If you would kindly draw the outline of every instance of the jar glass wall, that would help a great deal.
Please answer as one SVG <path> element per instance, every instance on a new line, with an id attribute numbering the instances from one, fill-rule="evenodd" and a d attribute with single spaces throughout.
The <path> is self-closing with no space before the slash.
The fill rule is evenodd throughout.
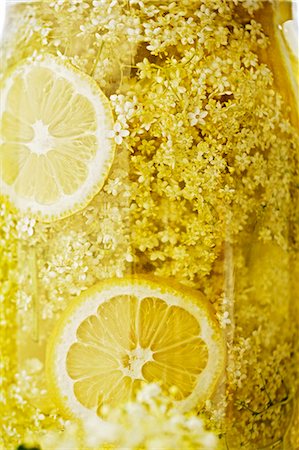
<path id="1" fill-rule="evenodd" d="M 167 1 L 56 0 L 6 3 L 6 19 L 2 36 L 0 177 L 1 181 L 1 345 L 3 448 L 13 449 L 23 445 L 48 449 L 140 448 L 251 449 L 273 448 L 295 450 L 298 445 L 298 317 L 299 241 L 298 216 L 298 69 L 295 6 L 290 2 L 201 0 Z"/>

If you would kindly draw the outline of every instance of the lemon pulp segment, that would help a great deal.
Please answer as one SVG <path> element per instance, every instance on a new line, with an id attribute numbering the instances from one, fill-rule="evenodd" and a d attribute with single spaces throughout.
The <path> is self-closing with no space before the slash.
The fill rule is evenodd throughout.
<path id="1" fill-rule="evenodd" d="M 99 412 L 103 404 L 116 406 L 132 397 L 143 382 L 160 382 L 166 391 L 175 386 L 175 400 L 182 409 L 188 409 L 205 400 L 215 388 L 224 367 L 225 352 L 221 332 L 208 303 L 200 294 L 186 292 L 172 287 L 159 280 L 152 280 L 142 277 L 134 277 L 103 282 L 83 294 L 65 312 L 50 341 L 47 358 L 47 369 L 51 391 L 65 411 L 79 416 L 87 411 Z"/>
<path id="2" fill-rule="evenodd" d="M 3 191 L 17 208 L 24 212 L 29 212 L 46 221 L 64 217 L 82 209 L 101 188 L 108 174 L 114 155 L 114 145 L 107 135 L 113 126 L 113 120 L 109 102 L 93 79 L 77 70 L 69 64 L 51 56 L 45 56 L 39 60 L 22 62 L 6 79 L 1 89 L 0 146 L 0 173 Z"/>

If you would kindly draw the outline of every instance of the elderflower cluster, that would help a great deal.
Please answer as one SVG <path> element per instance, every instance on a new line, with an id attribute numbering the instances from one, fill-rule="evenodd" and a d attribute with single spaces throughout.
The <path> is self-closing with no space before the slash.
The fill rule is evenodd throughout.
<path id="1" fill-rule="evenodd" d="M 86 420 L 84 424 L 83 437 L 81 432 L 81 448 L 99 450 L 106 448 L 114 449 L 123 448 L 136 449 L 141 447 L 147 450 L 162 448 L 166 450 L 177 448 L 205 450 L 219 450 L 224 448 L 222 441 L 217 438 L 215 434 L 207 430 L 204 420 L 195 415 L 187 415 L 179 411 L 173 406 L 169 397 L 165 396 L 157 384 L 150 384 L 143 387 L 137 396 L 136 400 L 126 403 L 118 409 L 106 410 L 102 419 L 95 418 Z M 66 448 L 76 448 L 79 432 L 75 425 L 67 424 L 66 433 L 50 432 L 40 440 L 41 445 L 48 450 L 62 450 Z"/>

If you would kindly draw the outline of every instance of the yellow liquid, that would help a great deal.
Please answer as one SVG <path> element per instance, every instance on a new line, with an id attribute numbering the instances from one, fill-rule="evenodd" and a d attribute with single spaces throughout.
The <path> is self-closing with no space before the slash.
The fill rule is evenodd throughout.
<path id="1" fill-rule="evenodd" d="M 136 113 L 124 111 L 130 133 L 118 147 L 114 163 L 104 187 L 84 210 L 52 224 L 33 223 L 33 234 L 17 214 L 11 219 L 8 206 L 3 216 L 4 246 L 3 281 L 10 280 L 5 286 L 5 355 L 9 361 L 5 375 L 5 387 L 10 406 L 3 413 L 4 421 L 10 421 L 11 407 L 19 415 L 3 440 L 5 448 L 12 448 L 26 441 L 26 431 L 37 444 L 39 430 L 60 430 L 60 412 L 48 394 L 45 373 L 45 354 L 48 339 L 64 308 L 80 294 L 100 280 L 132 274 L 150 274 L 179 282 L 203 293 L 212 304 L 227 341 L 227 367 L 217 391 L 201 412 L 219 438 L 219 448 L 240 449 L 258 449 L 273 445 L 286 450 L 297 449 L 291 421 L 295 410 L 298 373 L 297 347 L 298 287 L 298 231 L 296 206 L 298 183 L 296 152 L 298 148 L 298 113 L 292 65 L 283 45 L 272 6 L 267 3 L 252 16 L 240 4 L 233 12 L 233 20 L 223 11 L 214 16 L 203 8 L 197 16 L 191 2 L 186 7 L 197 27 L 184 29 L 179 16 L 172 17 L 171 25 L 160 11 L 162 37 L 146 34 L 148 41 L 138 42 L 121 31 L 113 43 L 113 31 L 96 44 L 94 34 L 83 31 L 83 36 L 75 36 L 79 25 L 65 9 L 55 11 L 42 4 L 33 6 L 39 20 L 51 23 L 49 37 L 29 36 L 26 44 L 9 43 L 13 50 L 7 60 L 8 71 L 19 59 L 31 55 L 33 50 L 63 54 L 96 80 L 106 95 L 123 95 Z M 121 97 L 111 101 L 117 119 L 122 103 Z M 258 22 L 268 37 L 271 43 L 266 47 Z M 145 19 L 137 6 L 129 14 Z M 112 19 L 122 23 L 123 16 L 110 12 Z M 283 19 L 290 14 L 288 3 L 282 11 Z M 72 448 L 85 448 L 79 438 Z M 10 221 L 12 231 L 5 231 L 5 224 Z M 25 17 L 26 8 L 21 7 L 18 12 Z"/>

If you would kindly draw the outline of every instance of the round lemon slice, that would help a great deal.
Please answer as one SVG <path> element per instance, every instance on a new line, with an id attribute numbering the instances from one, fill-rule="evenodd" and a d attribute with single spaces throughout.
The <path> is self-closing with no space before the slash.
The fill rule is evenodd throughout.
<path id="1" fill-rule="evenodd" d="M 168 284 L 163 280 L 136 276 L 127 278 L 104 281 L 79 296 L 65 311 L 49 341 L 46 360 L 46 371 L 51 395 L 63 411 L 70 416 L 83 417 L 89 414 L 100 416 L 102 405 L 115 406 L 131 399 L 143 382 L 159 382 L 166 391 L 174 387 L 175 401 L 182 410 L 187 410 L 202 403 L 212 395 L 224 371 L 225 361 L 225 345 L 222 334 L 210 305 L 201 293 Z"/>
<path id="2" fill-rule="evenodd" d="M 50 221 L 68 216 L 84 207 L 102 187 L 111 167 L 114 155 L 114 144 L 108 135 L 113 126 L 113 117 L 109 102 L 93 79 L 62 60 L 48 55 L 32 61 L 27 60 L 16 67 L 4 81 L 1 86 L 0 137 L 0 179 L 2 191 L 21 212 L 29 213 L 45 221 Z"/>

